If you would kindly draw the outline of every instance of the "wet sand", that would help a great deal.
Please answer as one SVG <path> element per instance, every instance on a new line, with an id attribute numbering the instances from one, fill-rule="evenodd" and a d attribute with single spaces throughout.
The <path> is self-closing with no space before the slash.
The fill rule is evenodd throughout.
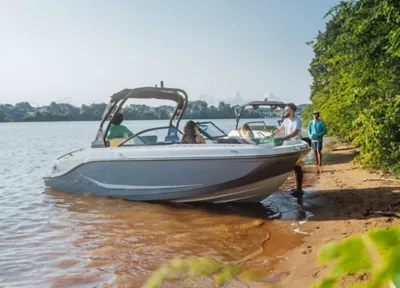
<path id="1" fill-rule="evenodd" d="M 325 164 L 319 174 L 314 166 L 308 169 L 313 169 L 319 178 L 311 193 L 306 193 L 303 200 L 307 210 L 314 215 L 307 223 L 301 225 L 301 231 L 313 234 L 304 238 L 304 243 L 288 253 L 286 258 L 281 259 L 272 274 L 282 275 L 280 283 L 282 287 L 309 287 L 328 272 L 329 267 L 320 267 L 317 263 L 317 252 L 324 244 L 341 240 L 352 235 L 363 233 L 373 228 L 386 227 L 400 225 L 400 214 L 395 214 L 400 212 L 400 182 L 382 180 L 390 177 L 377 173 L 369 172 L 352 163 L 354 151 L 350 146 L 337 146 L 325 159 Z M 359 282 L 363 280 L 353 276 L 349 276 L 342 281 L 344 287 L 351 283 Z M 370 211 L 382 211 L 393 217 L 376 214 Z"/>

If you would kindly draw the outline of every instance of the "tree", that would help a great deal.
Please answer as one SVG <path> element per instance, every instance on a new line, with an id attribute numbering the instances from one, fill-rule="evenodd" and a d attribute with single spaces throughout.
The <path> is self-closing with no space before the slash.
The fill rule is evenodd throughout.
<path id="1" fill-rule="evenodd" d="M 303 118 L 310 119 L 312 109 L 319 110 L 328 127 L 330 134 L 350 142 L 360 148 L 359 161 L 366 166 L 400 173 L 400 142 L 398 141 L 400 130 L 400 122 L 396 116 L 399 111 L 400 75 L 400 1 L 390 0 L 360 0 L 342 2 L 330 10 L 326 16 L 332 18 L 327 22 L 325 31 L 319 33 L 315 41 L 310 43 L 314 50 L 314 57 L 309 70 L 313 79 L 310 98 L 313 103 L 303 112 Z"/>
<path id="2" fill-rule="evenodd" d="M 222 101 L 221 101 L 218 106 L 218 110 L 220 111 L 224 111 L 225 110 L 225 106 L 226 106 L 224 102 Z"/>
<path id="3" fill-rule="evenodd" d="M 20 109 L 28 110 L 29 111 L 33 109 L 29 103 L 27 102 L 20 102 L 16 104 L 15 103 L 15 107 L 19 108 Z"/>
<path id="4" fill-rule="evenodd" d="M 5 122 L 6 120 L 6 113 L 7 109 L 4 105 L 0 105 L 0 122 Z"/>

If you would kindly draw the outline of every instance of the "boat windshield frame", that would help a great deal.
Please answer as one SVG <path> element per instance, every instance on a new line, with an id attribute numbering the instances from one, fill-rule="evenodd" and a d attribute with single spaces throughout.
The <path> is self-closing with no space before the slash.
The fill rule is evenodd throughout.
<path id="1" fill-rule="evenodd" d="M 92 147 L 107 147 L 107 143 L 106 138 L 111 125 L 111 123 L 116 114 L 120 111 L 123 106 L 128 99 L 149 99 L 168 100 L 176 102 L 176 106 L 172 115 L 169 121 L 169 127 L 175 127 L 179 132 L 179 125 L 188 103 L 188 95 L 184 90 L 175 88 L 155 87 L 140 87 L 142 88 L 128 89 L 124 89 L 112 95 L 109 103 L 104 111 L 98 132 L 95 139 L 92 143 Z M 107 119 L 109 122 L 104 131 L 103 127 Z M 135 134 L 142 133 L 140 132 Z"/>
<path id="2" fill-rule="evenodd" d="M 139 136 L 147 132 L 163 129 L 169 129 L 173 128 L 176 129 L 177 134 L 179 134 L 184 135 L 182 134 L 184 133 L 174 126 L 161 126 L 159 127 L 149 128 L 134 134 L 123 141 L 118 145 L 118 147 L 137 146 L 166 145 L 176 144 L 180 142 L 178 141 L 174 141 L 176 142 L 170 141 L 164 141 L 161 143 L 150 144 L 146 143 L 146 141 Z M 143 144 L 131 145 L 124 145 L 133 139 L 137 138 L 143 142 Z"/>
<path id="3" fill-rule="evenodd" d="M 202 122 L 196 122 L 196 124 L 198 128 L 201 133 L 202 134 L 207 137 L 207 139 L 213 140 L 221 138 L 227 138 L 228 136 L 226 133 L 215 124 L 211 121 L 204 121 Z M 205 124 L 210 124 L 216 128 L 222 135 L 218 136 L 212 136 L 204 130 L 200 128 L 200 125 L 204 125 Z"/>
<path id="4" fill-rule="evenodd" d="M 286 105 L 284 102 L 276 101 L 254 101 L 241 105 L 239 105 L 234 107 L 234 111 L 236 116 L 236 129 L 238 129 L 240 120 L 242 115 L 244 111 L 247 107 L 253 107 L 254 110 L 259 108 L 261 106 L 265 106 L 273 108 L 279 108 L 284 109 Z"/>

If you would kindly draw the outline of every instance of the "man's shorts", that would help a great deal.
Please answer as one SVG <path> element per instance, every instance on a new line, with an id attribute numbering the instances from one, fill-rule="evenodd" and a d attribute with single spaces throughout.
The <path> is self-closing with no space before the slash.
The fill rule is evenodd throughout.
<path id="1" fill-rule="evenodd" d="M 313 151 L 320 152 L 322 151 L 323 142 L 312 142 L 312 147 Z"/>

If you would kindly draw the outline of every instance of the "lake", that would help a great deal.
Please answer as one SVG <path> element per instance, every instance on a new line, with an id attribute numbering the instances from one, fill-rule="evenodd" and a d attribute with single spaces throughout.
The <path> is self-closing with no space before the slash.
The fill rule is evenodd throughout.
<path id="1" fill-rule="evenodd" d="M 81 148 L 89 147 L 96 134 L 99 122 L 47 122 L 43 123 L 0 123 L 0 143 L 2 150 L 0 157 L 0 286 L 19 287 L 139 287 L 149 274 L 171 258 L 209 255 L 221 260 L 232 261 L 240 260 L 263 246 L 263 254 L 249 261 L 250 266 L 269 268 L 280 255 L 292 246 L 297 245 L 300 238 L 294 235 L 287 221 L 266 221 L 261 227 L 255 220 L 266 217 L 270 213 L 267 199 L 264 204 L 246 205 L 231 204 L 221 205 L 153 204 L 62 193 L 46 189 L 41 177 L 49 171 L 54 160 L 67 152 Z M 124 121 L 125 125 L 135 132 L 148 128 L 167 125 L 168 121 Z M 235 119 L 214 120 L 219 127 L 228 132 L 234 128 Z M 266 244 L 261 244 L 267 233 L 275 236 Z M 291 188 L 293 181 L 291 177 L 284 185 Z"/>

